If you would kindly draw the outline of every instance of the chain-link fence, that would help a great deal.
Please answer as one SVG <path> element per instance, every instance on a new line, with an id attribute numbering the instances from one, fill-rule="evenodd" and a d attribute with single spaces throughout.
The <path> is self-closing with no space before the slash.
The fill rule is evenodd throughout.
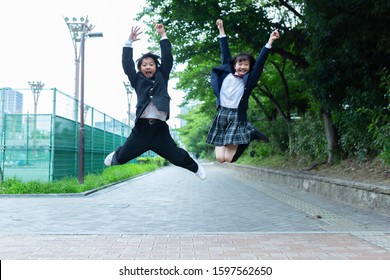
<path id="1" fill-rule="evenodd" d="M 1 95 L 0 104 L 0 121 L 1 143 L 0 159 L 1 179 L 17 178 L 26 181 L 36 180 L 45 181 L 50 181 L 66 177 L 76 177 L 78 173 L 78 155 L 80 118 L 79 113 L 79 102 L 74 98 L 56 89 L 44 89 L 34 93 L 29 89 L 20 89 L 2 88 L 0 91 Z M 103 162 L 106 155 L 122 144 L 130 133 L 131 128 L 125 124 L 85 104 L 84 108 L 85 148 L 84 169 L 86 174 L 90 172 L 98 172 L 104 168 Z"/>

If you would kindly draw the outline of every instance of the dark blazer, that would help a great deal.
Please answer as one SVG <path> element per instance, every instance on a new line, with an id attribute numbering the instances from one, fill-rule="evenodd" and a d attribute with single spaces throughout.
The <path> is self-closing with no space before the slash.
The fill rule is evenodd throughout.
<path id="1" fill-rule="evenodd" d="M 135 124 L 136 123 L 144 110 L 152 99 L 155 106 L 161 111 L 167 112 L 167 120 L 169 117 L 169 113 L 170 97 L 167 90 L 169 77 L 173 64 L 173 58 L 171 50 L 171 44 L 168 39 L 160 40 L 161 60 L 161 65 L 157 69 L 153 78 L 147 79 L 139 70 L 137 73 L 135 63 L 133 59 L 133 47 L 124 47 L 122 55 L 122 67 L 137 95 L 136 116 Z"/>
<path id="2" fill-rule="evenodd" d="M 238 121 L 247 121 L 247 116 L 246 112 L 248 108 L 248 101 L 249 97 L 253 90 L 256 86 L 259 80 L 263 70 L 265 62 L 270 52 L 270 49 L 263 47 L 251 71 L 247 73 L 244 77 L 244 81 L 245 85 L 244 89 L 244 93 L 238 107 Z M 231 56 L 227 40 L 227 37 L 219 38 L 221 50 L 222 61 L 222 65 L 212 69 L 211 78 L 211 85 L 215 94 L 217 98 L 216 103 L 217 109 L 220 105 L 220 92 L 223 80 L 225 79 L 228 74 L 236 72 L 231 65 Z"/>

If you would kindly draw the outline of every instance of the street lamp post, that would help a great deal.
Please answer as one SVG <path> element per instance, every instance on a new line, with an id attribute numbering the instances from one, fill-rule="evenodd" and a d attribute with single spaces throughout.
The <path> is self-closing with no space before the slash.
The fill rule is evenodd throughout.
<path id="1" fill-rule="evenodd" d="M 123 82 L 125 88 L 127 93 L 128 107 L 128 126 L 131 126 L 131 101 L 132 95 L 134 91 L 134 89 L 130 84 L 129 82 Z"/>
<path id="2" fill-rule="evenodd" d="M 74 98 L 75 102 L 74 111 L 74 120 L 77 121 L 77 101 L 79 98 L 79 90 L 80 84 L 79 86 L 80 72 L 80 52 L 81 46 L 80 48 L 85 23 L 86 19 L 82 17 L 79 19 L 73 17 L 71 22 L 68 17 L 65 17 L 64 19 L 68 27 L 72 40 L 74 48 L 75 66 L 75 77 Z"/>
<path id="3" fill-rule="evenodd" d="M 37 106 L 40 93 L 42 90 L 45 84 L 40 81 L 34 82 L 35 81 L 31 82 L 29 80 L 28 84 L 29 83 L 31 90 L 33 94 L 34 100 L 34 114 L 38 113 L 37 112 Z"/>
<path id="4" fill-rule="evenodd" d="M 29 83 L 31 90 L 33 94 L 34 102 L 34 119 L 33 138 L 33 144 L 34 150 L 36 147 L 36 139 L 37 121 L 37 110 L 38 100 L 41 92 L 45 84 L 40 81 L 32 82 L 29 81 L 28 83 Z"/>
<path id="5" fill-rule="evenodd" d="M 79 99 L 80 107 L 80 112 L 79 116 L 80 120 L 79 132 L 78 165 L 78 180 L 80 184 L 84 184 L 84 155 L 85 157 L 84 148 L 85 139 L 84 126 L 84 82 L 85 48 L 85 42 L 88 37 L 102 37 L 103 33 L 99 32 L 95 33 L 91 33 L 91 30 L 95 27 L 89 23 L 88 17 L 86 18 L 80 18 L 80 21 L 77 21 L 77 18 L 72 18 L 73 22 L 69 22 L 69 18 L 64 18 L 65 21 L 72 36 L 75 52 L 76 73 L 75 84 L 75 100 Z M 75 122 L 77 119 L 77 108 L 75 108 Z M 80 47 L 79 52 L 78 51 L 78 42 Z M 81 69 L 79 69 L 79 63 L 81 63 Z M 80 90 L 80 97 L 79 94 L 79 88 Z"/>

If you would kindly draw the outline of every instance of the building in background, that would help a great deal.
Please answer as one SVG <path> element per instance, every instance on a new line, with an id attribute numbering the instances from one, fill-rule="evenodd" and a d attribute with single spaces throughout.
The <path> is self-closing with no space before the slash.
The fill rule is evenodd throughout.
<path id="1" fill-rule="evenodd" d="M 22 114 L 23 106 L 23 95 L 21 92 L 14 90 L 11 88 L 3 88 L 4 96 L 3 95 L 4 104 L 3 102 L 4 109 L 4 113 L 7 114 Z"/>

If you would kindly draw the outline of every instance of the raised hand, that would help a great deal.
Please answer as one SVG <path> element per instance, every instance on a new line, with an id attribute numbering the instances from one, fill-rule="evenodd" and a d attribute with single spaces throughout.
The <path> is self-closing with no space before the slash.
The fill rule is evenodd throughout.
<path id="1" fill-rule="evenodd" d="M 272 31 L 270 35 L 268 43 L 269 42 L 271 44 L 276 40 L 280 38 L 280 34 L 279 34 L 278 30 L 273 30 L 275 31 Z"/>
<path id="2" fill-rule="evenodd" d="M 139 40 L 138 36 L 143 33 L 140 31 L 140 27 L 136 26 L 134 27 L 132 27 L 131 32 L 129 38 L 130 40 L 135 41 Z"/>
<path id="3" fill-rule="evenodd" d="M 225 34 L 223 23 L 223 20 L 219 19 L 216 21 L 216 24 L 220 34 L 221 35 Z"/>
<path id="4" fill-rule="evenodd" d="M 155 24 L 155 29 L 157 33 L 161 36 L 165 36 L 166 34 L 166 32 L 163 24 Z"/>

